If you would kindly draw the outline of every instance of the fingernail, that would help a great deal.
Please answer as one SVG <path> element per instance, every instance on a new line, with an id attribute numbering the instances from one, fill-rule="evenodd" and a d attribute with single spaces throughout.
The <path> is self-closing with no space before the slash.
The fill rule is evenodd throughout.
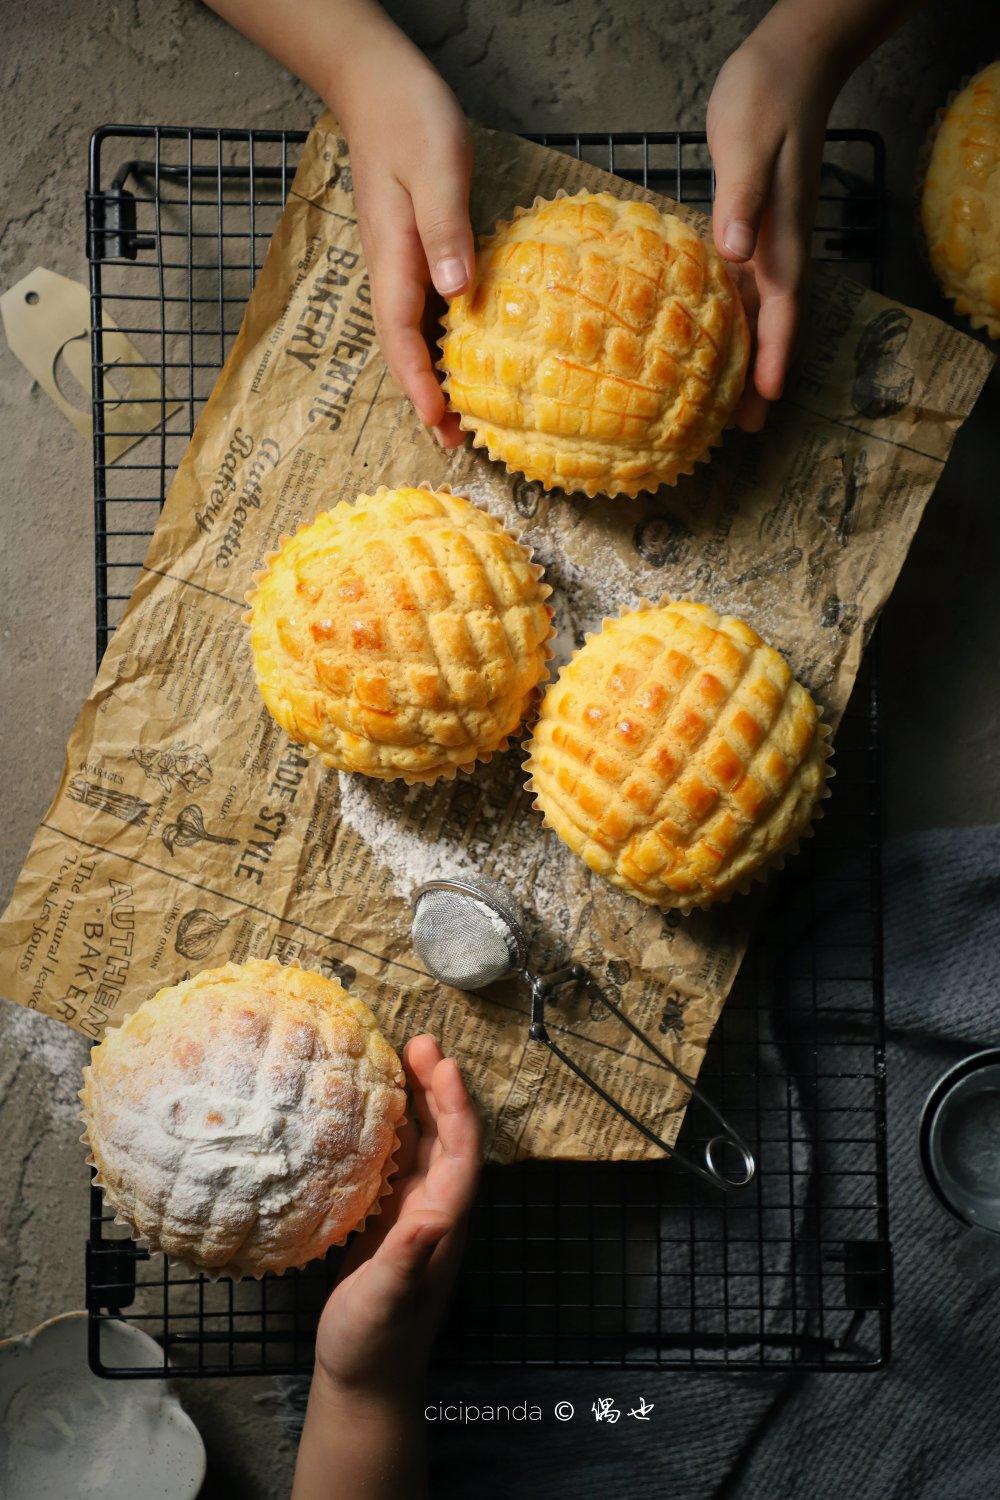
<path id="1" fill-rule="evenodd" d="M 749 259 L 753 253 L 754 245 L 754 234 L 751 225 L 745 221 L 731 220 L 726 228 L 723 242 L 726 249 L 732 254 L 743 260 Z"/>
<path id="2" fill-rule="evenodd" d="M 436 289 L 443 296 L 450 296 L 460 291 L 466 285 L 468 278 L 466 268 L 462 260 L 456 257 L 451 257 L 440 260 L 436 265 L 433 278 Z"/>

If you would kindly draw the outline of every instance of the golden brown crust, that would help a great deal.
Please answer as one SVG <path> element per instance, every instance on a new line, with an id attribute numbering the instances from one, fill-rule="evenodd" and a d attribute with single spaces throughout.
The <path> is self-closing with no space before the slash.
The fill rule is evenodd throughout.
<path id="1" fill-rule="evenodd" d="M 1000 60 L 976 75 L 957 95 L 940 118 L 931 149 L 921 200 L 921 215 L 931 261 L 946 296 L 953 300 L 957 311 L 969 318 L 973 327 L 985 329 L 992 338 L 1000 338 Z"/>
<path id="2" fill-rule="evenodd" d="M 829 743 L 816 706 L 780 655 L 743 622 L 698 603 L 666 600 L 607 621 L 578 651 L 546 693 L 530 745 L 527 769 L 544 820 L 590 868 L 650 905 L 686 910 L 727 898 L 792 847 L 808 828 L 824 786 Z"/>
<path id="3" fill-rule="evenodd" d="M 491 516 L 463 497 L 422 487 L 387 490 L 340 504 L 284 540 L 250 597 L 251 643 L 258 686 L 271 714 L 293 739 L 313 748 L 328 767 L 384 779 L 431 782 L 450 776 L 503 748 L 521 723 L 546 675 L 552 612 L 546 601 L 550 591 L 528 551 Z"/>
<path id="4" fill-rule="evenodd" d="M 749 351 L 749 336 L 743 308 L 728 269 L 717 252 L 680 219 L 647 204 L 584 191 L 520 210 L 481 245 L 474 292 L 453 299 L 445 316 L 441 363 L 448 399 L 476 444 L 527 478 L 566 492 L 632 496 L 677 481 L 718 441 L 742 394 Z"/>
<path id="5" fill-rule="evenodd" d="M 364 1004 L 322 975 L 270 961 L 254 960 L 210 970 L 154 994 L 94 1048 L 81 1091 L 87 1140 L 107 1202 L 149 1247 L 218 1275 L 257 1276 L 308 1263 L 362 1224 L 383 1195 L 405 1108 L 404 1079 L 398 1059 Z"/>

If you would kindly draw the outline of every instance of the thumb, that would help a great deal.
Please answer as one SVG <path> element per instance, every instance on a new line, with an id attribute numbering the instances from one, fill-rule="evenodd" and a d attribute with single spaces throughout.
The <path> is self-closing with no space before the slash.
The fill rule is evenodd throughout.
<path id="1" fill-rule="evenodd" d="M 768 203 L 780 141 L 773 148 L 749 136 L 738 136 L 728 130 L 712 139 L 711 150 L 716 180 L 713 210 L 713 234 L 716 247 L 724 258 L 733 262 L 745 262 L 753 257 L 761 221 Z"/>
<path id="2" fill-rule="evenodd" d="M 469 183 L 471 167 L 471 153 L 467 141 L 459 141 L 446 148 L 445 159 L 439 158 L 428 164 L 429 172 L 412 186 L 412 199 L 417 228 L 433 284 L 441 297 L 450 298 L 470 288 L 475 276 L 474 243 L 469 217 Z"/>
<path id="3" fill-rule="evenodd" d="M 435 1250 L 452 1226 L 452 1221 L 445 1214 L 427 1213 L 420 1215 L 410 1215 L 396 1222 L 378 1248 L 369 1265 L 369 1277 L 374 1279 L 376 1291 L 391 1305 L 399 1304 L 414 1291 Z"/>

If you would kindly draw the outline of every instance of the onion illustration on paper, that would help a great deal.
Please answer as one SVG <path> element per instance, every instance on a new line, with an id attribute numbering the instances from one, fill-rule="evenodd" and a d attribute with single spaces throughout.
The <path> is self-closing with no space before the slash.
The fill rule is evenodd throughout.
<path id="1" fill-rule="evenodd" d="M 183 915 L 179 920 L 174 942 L 175 950 L 183 957 L 196 962 L 207 957 L 214 947 L 219 937 L 228 924 L 228 919 L 222 919 L 207 909 L 195 907 Z"/>
<path id="2" fill-rule="evenodd" d="M 670 995 L 664 1003 L 658 1026 L 659 1032 L 663 1035 L 672 1035 L 678 1038 L 684 1036 L 684 1009 L 677 995 Z"/>
<path id="3" fill-rule="evenodd" d="M 76 775 L 68 782 L 69 797 L 80 804 L 108 814 L 126 823 L 144 828 L 151 804 L 139 797 L 104 786 L 81 775 Z"/>
<path id="4" fill-rule="evenodd" d="M 206 826 L 202 810 L 198 804 L 192 803 L 181 810 L 175 821 L 167 824 L 162 831 L 162 840 L 169 853 L 174 854 L 176 848 L 188 848 L 200 843 L 210 843 L 222 845 L 235 845 L 239 842 L 236 838 L 213 834 Z"/>

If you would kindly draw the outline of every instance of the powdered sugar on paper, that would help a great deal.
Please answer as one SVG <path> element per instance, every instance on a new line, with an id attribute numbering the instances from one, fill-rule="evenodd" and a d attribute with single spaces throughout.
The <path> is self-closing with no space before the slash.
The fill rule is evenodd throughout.
<path id="1" fill-rule="evenodd" d="M 456 783 L 450 782 L 434 787 L 379 783 L 363 776 L 339 773 L 341 819 L 367 845 L 378 862 L 390 872 L 396 894 L 409 901 L 421 884 L 439 877 L 486 875 L 506 888 L 523 911 L 529 935 L 541 931 L 555 934 L 566 930 L 568 892 L 587 879 L 587 871 L 550 831 L 546 830 L 523 789 L 522 752 L 514 748 L 477 770 L 474 778 L 459 778 L 469 794 L 469 812 L 460 827 L 447 817 L 448 805 L 456 795 Z"/>

